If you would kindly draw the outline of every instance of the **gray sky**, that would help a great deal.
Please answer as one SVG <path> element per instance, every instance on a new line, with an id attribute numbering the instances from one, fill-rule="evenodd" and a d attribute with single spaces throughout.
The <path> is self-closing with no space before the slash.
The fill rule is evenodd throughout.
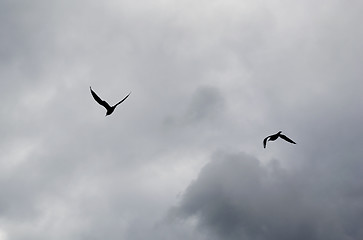
<path id="1" fill-rule="evenodd" d="M 18 1 L 2 0 L 0 4 L 0 124 L 0 240 L 77 240 L 81 239 L 174 240 L 250 240 L 325 239 L 350 240 L 363 238 L 363 158 L 363 103 L 362 90 L 363 30 L 362 1 L 244 1 L 226 0 L 196 1 L 182 0 L 132 1 L 114 0 Z M 89 86 L 112 105 L 132 91 L 131 96 L 105 119 L 105 110 L 92 99 Z M 298 143 L 293 145 L 281 140 L 270 142 L 263 150 L 262 139 L 280 130 Z"/>

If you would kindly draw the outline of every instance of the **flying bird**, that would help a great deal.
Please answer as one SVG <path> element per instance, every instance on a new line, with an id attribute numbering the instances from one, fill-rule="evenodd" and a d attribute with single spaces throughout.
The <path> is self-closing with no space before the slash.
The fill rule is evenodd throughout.
<path id="1" fill-rule="evenodd" d="M 90 85 L 90 90 L 92 95 L 96 102 L 105 107 L 107 111 L 105 116 L 112 114 L 116 107 L 128 98 L 128 97 L 131 93 L 131 92 L 125 97 L 123 99 L 113 106 L 110 106 L 107 102 L 103 100 L 92 90 L 91 86 Z"/>
<path id="2" fill-rule="evenodd" d="M 283 131 L 279 131 L 278 133 L 271 135 L 267 137 L 263 140 L 263 145 L 265 149 L 266 147 L 267 140 L 268 141 L 274 141 L 278 138 L 280 137 L 281 138 L 293 144 L 297 144 L 295 142 L 286 136 L 280 133 Z"/>

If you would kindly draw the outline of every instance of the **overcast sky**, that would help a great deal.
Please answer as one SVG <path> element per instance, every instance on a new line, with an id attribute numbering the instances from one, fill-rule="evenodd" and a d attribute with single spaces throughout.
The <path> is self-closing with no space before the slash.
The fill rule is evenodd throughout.
<path id="1" fill-rule="evenodd" d="M 292 240 L 348 240 L 363 239 L 363 129 L 362 125 L 363 113 L 363 27 L 363 1 L 323 0 L 288 1 L 260 0 L 154 0 L 103 0 L 26 1 L 1 0 L 0 8 L 0 240 L 120 240 Z M 105 109 L 94 101 L 89 90 L 89 86 L 112 105 L 132 91 L 130 97 L 119 106 L 112 115 L 105 117 Z M 298 144 L 293 145 L 280 139 L 263 148 L 262 139 L 280 130 Z"/>

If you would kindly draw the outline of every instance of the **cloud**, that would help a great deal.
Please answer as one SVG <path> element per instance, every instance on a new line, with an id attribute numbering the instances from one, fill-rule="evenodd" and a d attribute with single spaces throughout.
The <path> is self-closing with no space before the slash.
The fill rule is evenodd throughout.
<path id="1" fill-rule="evenodd" d="M 173 215 L 183 219 L 196 218 L 198 231 L 210 233 L 211 239 L 308 239 L 360 239 L 363 235 L 360 225 L 363 207 L 363 192 L 357 189 L 362 189 L 362 184 L 358 183 L 355 189 L 359 191 L 347 193 L 347 189 L 351 189 L 351 183 L 356 181 L 356 176 L 347 176 L 338 183 L 330 181 L 334 176 L 326 171 L 311 171 L 312 167 L 301 170 L 287 170 L 282 168 L 276 160 L 266 165 L 262 165 L 258 159 L 243 153 L 219 153 L 214 155 L 211 161 L 203 168 L 198 177 L 187 189 L 179 206 L 173 210 Z"/>
<path id="2" fill-rule="evenodd" d="M 362 236 L 353 222 L 360 222 L 362 134 L 361 88 L 362 30 L 357 25 L 361 20 L 361 3 L 337 1 L 333 2 L 317 1 L 292 2 L 219 0 L 205 1 L 176 0 L 146 1 L 53 1 L 35 0 L 29 1 L 0 1 L 0 79 L 0 127 L 0 232 L 10 240 L 35 239 L 185 239 L 266 238 L 268 231 L 275 238 L 300 234 L 306 238 L 335 239 L 325 231 L 329 225 L 333 236 Z M 110 102 L 115 102 L 132 90 L 130 98 L 110 117 L 104 118 L 104 109 L 95 103 L 89 91 L 90 84 Z M 261 139 L 281 129 L 297 143 L 296 147 L 277 141 L 264 151 Z M 180 200 L 172 221 L 164 215 Z M 217 150 L 225 151 L 210 160 L 209 156 Z M 201 166 L 210 161 L 196 180 Z M 278 162 L 265 165 L 277 156 Z M 237 152 L 242 149 L 252 156 Z"/>
<path id="3" fill-rule="evenodd" d="M 212 122 L 223 116 L 225 108 L 224 98 L 218 88 L 209 86 L 201 86 L 196 89 L 192 95 L 188 98 L 184 98 L 184 101 L 188 104 L 182 113 L 175 116 L 167 116 L 164 121 L 167 126 L 190 126 L 202 123 Z"/>

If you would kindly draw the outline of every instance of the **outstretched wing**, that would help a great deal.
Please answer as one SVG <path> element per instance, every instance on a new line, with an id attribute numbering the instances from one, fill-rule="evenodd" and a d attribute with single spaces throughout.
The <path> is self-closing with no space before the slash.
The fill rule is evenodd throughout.
<path id="1" fill-rule="evenodd" d="M 115 104 L 114 108 L 115 107 L 120 104 L 128 98 L 131 93 L 131 92 L 126 96 L 121 100 L 121 101 L 116 104 Z"/>
<path id="2" fill-rule="evenodd" d="M 107 109 L 111 108 L 110 107 L 110 106 L 107 102 L 103 100 L 93 91 L 91 87 L 90 86 L 90 90 L 93 97 L 97 103 L 98 103 Z"/>
<path id="3" fill-rule="evenodd" d="M 280 137 L 285 140 L 293 144 L 297 144 L 295 142 L 286 136 L 281 134 L 280 133 Z"/>
<path id="4" fill-rule="evenodd" d="M 263 141 L 263 145 L 265 149 L 266 148 L 266 144 L 269 137 L 270 136 L 266 137 Z"/>

